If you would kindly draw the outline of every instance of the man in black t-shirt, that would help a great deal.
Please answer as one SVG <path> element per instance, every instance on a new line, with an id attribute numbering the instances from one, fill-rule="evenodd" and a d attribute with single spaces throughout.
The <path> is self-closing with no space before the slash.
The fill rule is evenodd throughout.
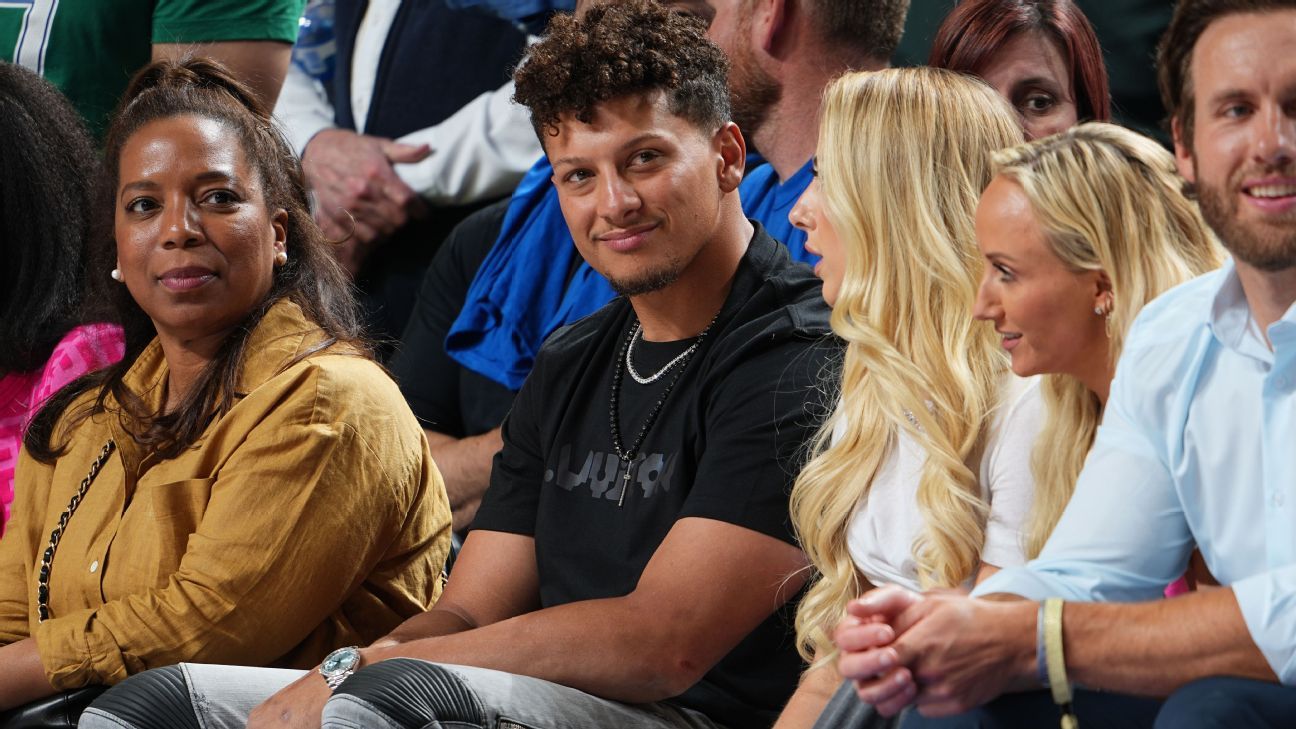
<path id="1" fill-rule="evenodd" d="M 835 355 L 818 280 L 743 214 L 738 194 L 747 146 L 729 117 L 724 55 L 703 37 L 701 25 L 645 2 L 592 9 L 583 19 L 556 23 L 517 74 L 517 99 L 529 107 L 550 161 L 564 216 L 583 257 L 623 295 L 599 312 L 557 332 L 546 342 L 502 429 L 503 449 L 494 462 L 490 486 L 440 604 L 394 634 L 401 646 L 362 650 L 362 667 L 324 712 L 365 726 L 400 713 L 402 727 L 461 717 L 444 687 L 458 686 L 480 698 L 484 718 L 509 717 L 527 726 L 769 726 L 795 685 L 801 665 L 793 647 L 790 600 L 804 581 L 802 556 L 790 531 L 786 499 L 825 396 L 816 388 Z M 409 686 L 419 686 L 417 708 L 411 715 Z"/>
<path id="2" fill-rule="evenodd" d="M 596 313 L 558 331 L 547 341 L 502 428 L 503 448 L 495 460 L 489 489 L 440 602 L 368 649 L 343 648 L 255 709 L 249 726 L 340 727 L 500 726 L 658 729 L 769 726 L 794 689 L 802 666 L 794 648 L 793 601 L 806 579 L 806 563 L 788 524 L 788 493 L 828 396 L 817 387 L 838 355 L 817 278 L 743 214 L 738 194 L 747 149 L 730 117 L 725 56 L 704 37 L 702 25 L 646 0 L 635 0 L 555 21 L 516 75 L 518 100 L 527 105 L 551 161 L 563 213 L 582 256 L 622 294 Z M 208 717 L 239 715 L 239 698 L 258 700 L 295 677 L 290 674 L 185 666 L 170 683 L 185 707 Z M 132 678 L 106 695 L 113 706 L 151 705 L 147 713 L 166 717 L 156 689 Z"/>
<path id="3" fill-rule="evenodd" d="M 560 216 L 549 216 L 552 188 L 523 183 L 508 202 L 499 203 L 464 220 L 443 243 L 424 279 L 415 308 L 390 366 L 413 412 L 424 426 L 432 453 L 444 476 L 457 534 L 469 526 L 488 484 L 493 456 L 501 447 L 500 426 L 542 341 L 559 321 L 570 322 L 612 297 L 606 286 L 591 283 Z M 816 146 L 818 110 L 824 86 L 845 71 L 882 69 L 901 34 L 909 0 L 807 0 L 785 8 L 786 3 L 759 3 L 743 0 L 657 0 L 675 10 L 710 22 L 709 35 L 729 56 L 732 105 L 750 151 L 754 146 L 768 164 L 748 165 L 741 195 L 745 212 L 804 261 L 803 234 L 788 223 L 789 210 L 811 179 L 809 162 Z M 594 0 L 576 2 L 578 14 Z"/>

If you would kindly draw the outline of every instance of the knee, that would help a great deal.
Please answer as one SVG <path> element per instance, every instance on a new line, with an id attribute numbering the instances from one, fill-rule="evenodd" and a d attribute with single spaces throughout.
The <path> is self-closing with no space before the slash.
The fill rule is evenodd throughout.
<path id="1" fill-rule="evenodd" d="M 330 717 L 337 716 L 339 726 L 355 726 L 356 716 L 343 716 L 357 710 L 362 713 L 375 712 L 393 726 L 420 728 L 433 722 L 486 726 L 486 712 L 475 692 L 454 672 L 438 664 L 412 659 L 390 659 L 362 669 L 341 684 L 324 711 L 325 727 L 329 726 Z"/>
<path id="2" fill-rule="evenodd" d="M 183 674 L 179 666 L 171 666 L 148 671 L 129 678 L 99 696 L 84 713 L 78 726 L 91 728 L 134 729 L 200 729 Z"/>
<path id="3" fill-rule="evenodd" d="M 914 709 L 907 710 L 901 717 L 898 729 L 1001 729 L 1005 726 L 1000 722 L 993 712 L 985 707 L 979 707 L 964 713 L 954 716 L 938 718 L 923 717 Z"/>
<path id="4" fill-rule="evenodd" d="M 1270 724 L 1269 708 L 1266 696 L 1282 689 L 1266 683 L 1233 677 L 1212 677 L 1192 682 L 1178 689 L 1163 704 L 1154 725 L 1155 729 L 1211 729 L 1241 726 L 1277 726 L 1281 724 Z M 1286 696 L 1287 704 L 1280 713 L 1296 709 L 1296 700 Z"/>

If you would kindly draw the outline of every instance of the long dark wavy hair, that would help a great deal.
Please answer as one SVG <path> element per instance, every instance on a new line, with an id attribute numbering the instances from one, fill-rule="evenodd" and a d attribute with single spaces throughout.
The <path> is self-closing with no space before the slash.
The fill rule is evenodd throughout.
<path id="1" fill-rule="evenodd" d="M 85 320 L 81 308 L 85 270 L 85 242 L 88 235 L 93 184 L 100 171 L 98 157 L 81 117 L 54 86 L 21 66 L 0 61 L 0 259 L 0 374 L 37 370 L 49 359 L 57 342 L 71 329 Z"/>
<path id="2" fill-rule="evenodd" d="M 119 404 L 121 422 L 137 441 L 163 458 L 172 458 L 194 443 L 212 420 L 230 410 L 249 335 L 272 305 L 285 297 L 300 306 L 307 318 L 322 328 L 328 337 L 297 360 L 341 342 L 364 354 L 369 354 L 352 289 L 309 212 L 307 190 L 300 162 L 260 101 L 222 65 L 210 59 L 195 58 L 178 61 L 158 61 L 144 68 L 134 77 L 110 125 L 107 136 L 104 169 L 95 204 L 96 244 L 92 246 L 91 270 L 109 271 L 114 265 L 117 249 L 112 235 L 121 151 L 128 140 L 144 126 L 161 119 L 191 115 L 222 122 L 241 146 L 245 159 L 258 176 L 267 208 L 287 211 L 287 264 L 276 267 L 269 295 L 227 339 L 177 408 L 169 413 L 151 411 L 140 396 L 127 388 L 122 379 L 157 332 L 151 321 L 122 285 L 105 286 L 126 336 L 126 355 L 119 364 L 82 378 L 57 393 L 34 419 L 23 442 L 34 458 L 49 463 L 60 455 L 67 441 L 55 443 L 55 426 L 68 406 L 84 392 L 97 390 L 97 396 L 87 408 L 71 414 L 64 432 L 92 413 L 106 411 L 109 396 Z"/>

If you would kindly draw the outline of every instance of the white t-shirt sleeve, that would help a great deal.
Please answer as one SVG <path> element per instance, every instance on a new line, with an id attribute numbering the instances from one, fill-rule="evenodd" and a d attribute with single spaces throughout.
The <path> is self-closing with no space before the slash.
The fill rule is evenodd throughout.
<path id="1" fill-rule="evenodd" d="M 287 137 L 299 158 L 309 142 L 318 132 L 334 127 L 334 110 L 329 101 L 324 87 L 294 64 L 290 63 L 274 112 L 274 116 Z"/>
<path id="2" fill-rule="evenodd" d="M 512 101 L 514 84 L 510 81 L 496 89 L 481 94 L 441 123 L 401 137 L 398 141 L 415 145 L 426 143 L 433 149 L 432 154 L 420 163 L 395 165 L 395 170 L 404 182 L 431 202 L 439 204 L 463 204 L 506 195 L 544 153 L 531 124 L 528 110 Z"/>
<path id="3" fill-rule="evenodd" d="M 979 478 L 990 508 L 982 557 L 983 562 L 1000 568 L 1021 565 L 1026 561 L 1023 549 L 1023 530 L 1034 499 L 1035 484 L 1031 464 L 1031 455 L 1045 418 L 1045 411 L 1038 377 L 1023 379 L 1009 374 L 1010 381 L 1005 385 L 1003 404 L 994 417 L 979 470 Z"/>

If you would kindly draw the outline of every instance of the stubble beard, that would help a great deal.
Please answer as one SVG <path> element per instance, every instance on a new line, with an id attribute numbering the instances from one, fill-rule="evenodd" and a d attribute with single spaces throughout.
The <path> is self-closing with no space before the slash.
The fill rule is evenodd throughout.
<path id="1" fill-rule="evenodd" d="M 1233 183 L 1222 186 L 1208 184 L 1199 179 L 1196 186 L 1200 208 L 1204 219 L 1219 237 L 1224 245 L 1235 258 L 1259 270 L 1270 272 L 1279 272 L 1296 266 L 1296 213 L 1288 212 L 1275 224 L 1263 222 L 1244 222 L 1240 217 L 1239 202 L 1240 186 Z M 1291 170 L 1280 170 L 1275 173 L 1282 176 L 1294 176 Z"/>
<path id="2" fill-rule="evenodd" d="M 729 79 L 733 120 L 750 140 L 764 124 L 770 111 L 781 99 L 783 90 L 781 85 L 757 65 L 750 49 L 744 45 L 731 58 Z"/>
<path id="3" fill-rule="evenodd" d="M 657 269 L 639 273 L 632 277 L 615 277 L 608 276 L 608 282 L 616 294 L 629 298 L 655 292 L 664 289 L 677 281 L 681 274 L 684 266 L 678 259 L 672 258 Z"/>

